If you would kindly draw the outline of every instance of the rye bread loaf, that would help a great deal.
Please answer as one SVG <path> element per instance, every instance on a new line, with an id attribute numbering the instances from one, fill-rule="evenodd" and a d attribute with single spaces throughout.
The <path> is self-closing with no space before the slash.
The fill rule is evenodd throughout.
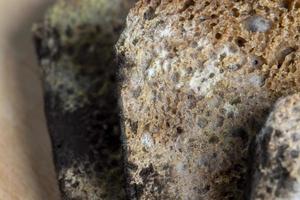
<path id="1" fill-rule="evenodd" d="M 242 199 L 249 195 L 244 189 L 249 187 L 248 169 L 250 165 L 248 155 L 250 141 L 260 130 L 271 107 L 279 97 L 299 91 L 300 59 L 300 2 L 296 0 L 253 0 L 249 1 L 235 0 L 214 0 L 210 1 L 194 0 L 140 0 L 131 11 L 127 19 L 127 26 L 117 44 L 117 53 L 120 66 L 120 89 L 123 120 L 123 139 L 127 154 L 128 191 L 132 199 L 189 199 L 193 200 L 206 199 Z"/>

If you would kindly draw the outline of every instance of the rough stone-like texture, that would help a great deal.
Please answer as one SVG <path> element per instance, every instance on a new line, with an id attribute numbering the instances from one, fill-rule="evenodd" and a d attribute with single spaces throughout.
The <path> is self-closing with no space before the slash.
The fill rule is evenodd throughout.
<path id="1" fill-rule="evenodd" d="M 128 9 L 133 5 L 133 0 L 60 0 L 48 13 L 43 23 L 34 27 L 37 50 L 43 74 L 45 91 L 46 111 L 49 128 L 52 138 L 57 171 L 61 190 L 65 200 L 94 200 L 98 199 L 117 200 L 125 198 L 123 167 L 123 162 L 121 156 L 121 150 L 118 101 L 116 92 L 117 88 L 115 75 L 117 70 L 114 60 L 114 45 L 124 25 Z"/>
<path id="2" fill-rule="evenodd" d="M 295 200 L 300 198 L 300 160 L 299 156 L 300 148 L 300 95 L 296 94 L 280 100 L 276 103 L 274 111 L 270 115 L 264 127 L 261 132 L 257 137 L 256 142 L 255 169 L 252 186 L 253 190 L 250 199 L 265 200 Z"/>
<path id="3" fill-rule="evenodd" d="M 181 199 L 185 200 L 214 199 L 242 199 L 249 195 L 243 192 L 248 186 L 247 178 L 249 161 L 247 158 L 250 140 L 260 131 L 271 106 L 278 97 L 300 91 L 300 53 L 299 49 L 300 39 L 300 2 L 295 0 L 251 0 L 247 1 L 229 0 L 215 0 L 209 1 L 201 0 L 141 0 L 131 11 L 127 19 L 127 26 L 116 46 L 121 70 L 121 101 L 124 123 L 124 141 L 127 153 L 128 190 L 132 199 Z"/>

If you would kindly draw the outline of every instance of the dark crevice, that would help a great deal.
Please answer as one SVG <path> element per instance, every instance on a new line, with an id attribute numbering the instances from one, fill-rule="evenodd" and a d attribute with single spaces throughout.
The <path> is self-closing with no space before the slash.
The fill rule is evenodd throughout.
<path id="1" fill-rule="evenodd" d="M 64 29 L 52 26 L 45 20 L 44 24 L 39 24 L 35 29 L 34 36 L 38 56 L 43 74 L 44 88 L 45 110 L 48 127 L 52 142 L 55 165 L 59 180 L 59 184 L 62 194 L 63 200 L 74 200 L 72 192 L 81 193 L 79 199 L 125 199 L 125 178 L 123 153 L 121 140 L 120 113 L 118 102 L 118 81 L 121 80 L 117 76 L 118 66 L 114 59 L 114 46 L 124 24 L 113 25 L 110 33 L 105 33 L 99 25 L 92 24 L 70 25 Z M 95 198 L 87 197 L 87 193 L 80 190 L 78 177 L 85 177 L 90 180 L 94 190 L 102 192 L 93 194 Z M 70 177 L 66 174 L 65 169 L 71 169 L 74 174 Z M 73 104 L 72 110 L 67 106 Z M 68 102 L 74 97 L 75 101 Z M 61 81 L 60 85 L 54 85 Z"/>
<path id="2" fill-rule="evenodd" d="M 285 48 L 277 53 L 276 57 L 276 61 L 279 68 L 281 67 L 285 60 L 287 56 L 291 54 L 296 51 L 297 51 L 298 47 L 296 46 L 294 47 L 289 47 Z"/>
<path id="3" fill-rule="evenodd" d="M 183 5 L 183 6 L 179 11 L 179 12 L 183 12 L 189 8 L 195 5 L 195 1 L 193 0 L 186 0 Z"/>

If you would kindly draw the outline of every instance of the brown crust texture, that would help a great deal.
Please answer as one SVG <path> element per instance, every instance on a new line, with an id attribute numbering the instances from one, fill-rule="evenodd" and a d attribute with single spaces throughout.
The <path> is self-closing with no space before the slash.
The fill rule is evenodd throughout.
<path id="1" fill-rule="evenodd" d="M 299 91 L 300 59 L 299 45 L 300 39 L 300 2 L 291 0 L 279 1 L 264 0 L 248 1 L 219 0 L 205 1 L 196 0 L 176 1 L 139 1 L 131 11 L 127 19 L 127 26 L 116 47 L 121 69 L 121 104 L 123 112 L 124 142 L 127 153 L 128 189 L 131 199 L 189 199 L 193 200 L 206 199 L 244 199 L 244 190 L 247 185 L 248 157 L 248 149 L 251 139 L 259 132 L 271 106 L 278 97 Z"/>
<path id="2" fill-rule="evenodd" d="M 251 199 L 264 200 L 294 200 L 299 198 L 300 192 L 300 167 L 300 161 L 299 157 L 300 143 L 300 95 L 296 94 L 280 100 L 276 103 L 274 111 L 270 115 L 264 127 L 258 136 L 256 141 L 257 145 L 256 152 L 255 172 L 253 178 Z"/>

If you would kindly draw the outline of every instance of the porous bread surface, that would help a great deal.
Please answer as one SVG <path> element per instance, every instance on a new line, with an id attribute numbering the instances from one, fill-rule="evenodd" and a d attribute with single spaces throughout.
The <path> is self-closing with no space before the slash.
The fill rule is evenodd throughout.
<path id="1" fill-rule="evenodd" d="M 127 152 L 128 190 L 132 199 L 244 199 L 244 189 L 247 185 L 248 152 L 249 142 L 259 131 L 271 106 L 278 97 L 299 91 L 300 59 L 300 1 L 261 0 L 249 1 L 215 0 L 211 1 L 189 0 L 184 1 L 144 0 L 138 2 L 127 17 L 127 26 L 117 44 L 117 53 L 121 68 L 121 84 L 120 89 L 124 131 L 124 144 Z"/>
<path id="2" fill-rule="evenodd" d="M 270 115 L 264 127 L 258 136 L 256 142 L 257 142 L 255 172 L 253 178 L 251 199 L 264 200 L 294 200 L 299 199 L 300 191 L 300 160 L 299 156 L 300 146 L 300 93 L 281 99 L 276 103 L 274 111 Z"/>

